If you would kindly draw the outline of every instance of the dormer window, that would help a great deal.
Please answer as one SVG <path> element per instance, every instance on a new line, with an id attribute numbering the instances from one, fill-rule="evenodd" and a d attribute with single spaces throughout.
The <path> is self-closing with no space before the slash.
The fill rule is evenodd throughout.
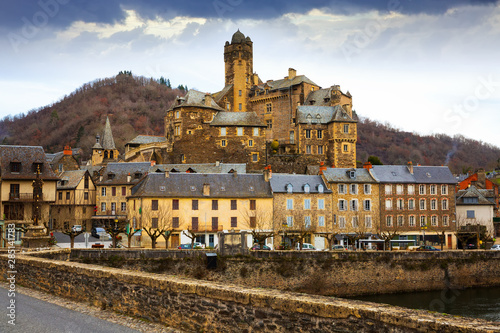
<path id="1" fill-rule="evenodd" d="M 319 193 L 323 193 L 324 192 L 324 188 L 322 184 L 318 185 L 318 191 Z"/>
<path id="2" fill-rule="evenodd" d="M 286 186 L 287 190 L 288 193 L 292 193 L 293 191 L 293 186 L 290 184 L 289 184 Z"/>
<path id="3" fill-rule="evenodd" d="M 111 180 L 115 178 L 115 174 L 113 173 L 108 173 L 108 179 Z"/>
<path id="4" fill-rule="evenodd" d="M 134 175 L 135 179 L 140 179 L 142 177 L 142 173 L 138 172 L 137 171 Z"/>
<path id="5" fill-rule="evenodd" d="M 11 162 L 10 165 L 10 171 L 13 173 L 19 173 L 21 170 L 21 163 L 19 162 Z"/>
<path id="6" fill-rule="evenodd" d="M 36 173 L 38 169 L 41 174 L 43 171 L 43 163 L 33 163 L 33 172 Z"/>
<path id="7" fill-rule="evenodd" d="M 349 171 L 349 177 L 352 179 L 356 177 L 356 172 L 354 170 L 350 170 L 352 171 Z"/>
<path id="8" fill-rule="evenodd" d="M 305 184 L 304 187 L 304 191 L 305 193 L 309 193 L 310 191 L 310 185 L 309 184 Z"/>

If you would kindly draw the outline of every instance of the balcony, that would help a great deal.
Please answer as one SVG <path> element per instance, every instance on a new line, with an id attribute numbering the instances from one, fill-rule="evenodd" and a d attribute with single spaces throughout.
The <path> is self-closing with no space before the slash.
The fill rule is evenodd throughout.
<path id="1" fill-rule="evenodd" d="M 33 202 L 34 200 L 34 198 L 33 193 L 11 193 L 13 192 L 9 193 L 9 201 L 26 202 Z M 44 195 L 42 194 L 40 194 L 38 198 L 39 198 L 39 201 L 44 201 Z"/>
<path id="2" fill-rule="evenodd" d="M 205 225 L 207 226 L 193 224 L 192 227 L 192 232 L 196 233 L 207 232 L 216 232 L 224 230 L 222 225 L 213 226 L 211 225 Z"/>

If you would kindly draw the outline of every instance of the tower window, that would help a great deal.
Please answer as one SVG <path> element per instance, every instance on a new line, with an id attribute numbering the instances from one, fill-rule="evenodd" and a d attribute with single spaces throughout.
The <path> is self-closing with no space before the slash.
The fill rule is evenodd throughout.
<path id="1" fill-rule="evenodd" d="M 241 104 L 240 102 L 238 107 L 241 112 L 242 109 L 242 102 Z"/>
<path id="2" fill-rule="evenodd" d="M 239 90 L 238 95 L 241 96 L 242 96 L 242 90 Z"/>

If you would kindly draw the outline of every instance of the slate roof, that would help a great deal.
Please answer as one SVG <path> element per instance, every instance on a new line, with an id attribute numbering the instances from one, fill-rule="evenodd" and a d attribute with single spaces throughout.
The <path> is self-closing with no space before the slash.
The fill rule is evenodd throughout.
<path id="1" fill-rule="evenodd" d="M 132 144 L 146 144 L 158 142 L 165 142 L 166 140 L 167 139 L 163 136 L 140 135 L 139 135 L 127 143 L 127 145 Z"/>
<path id="2" fill-rule="evenodd" d="M 459 205 L 495 205 L 495 195 L 493 190 L 489 190 L 479 189 L 473 185 L 468 188 L 463 190 L 459 190 L 457 193 L 456 204 Z M 478 203 L 465 203 L 463 198 L 474 198 L 478 198 Z"/>
<path id="3" fill-rule="evenodd" d="M 109 150 L 116 149 L 112 133 L 110 124 L 109 117 L 106 117 L 106 121 L 105 128 L 102 140 L 102 145 L 103 149 Z"/>
<path id="4" fill-rule="evenodd" d="M 348 91 L 345 95 L 342 91 L 341 91 L 339 86 L 330 86 L 332 87 L 320 89 L 312 91 L 309 93 L 304 103 L 304 105 L 311 105 L 311 101 L 315 101 L 313 105 L 318 106 L 330 106 L 331 104 L 332 91 L 338 91 L 343 95 L 351 97 Z M 327 99 L 327 101 L 324 100 Z"/>
<path id="5" fill-rule="evenodd" d="M 150 167 L 150 172 L 163 172 L 166 170 L 170 172 L 175 172 L 184 173 L 191 170 L 195 173 L 231 173 L 235 171 L 239 174 L 246 174 L 246 164 L 244 163 L 239 164 L 231 163 L 219 163 L 219 166 L 215 163 L 205 163 L 203 164 L 158 164 Z"/>
<path id="6" fill-rule="evenodd" d="M 311 123 L 327 124 L 335 121 L 348 122 L 356 122 L 340 105 L 332 106 L 323 106 L 307 105 L 297 106 L 297 119 L 298 123 L 306 124 Z"/>
<path id="7" fill-rule="evenodd" d="M 168 179 L 164 173 L 150 173 L 138 184 L 132 188 L 132 193 L 131 197 L 161 197 L 184 198 L 273 198 L 270 183 L 265 181 L 263 175 L 253 174 L 200 174 L 178 173 L 169 173 Z M 210 196 L 203 196 L 203 188 L 204 184 L 209 184 L 210 188 Z"/>
<path id="8" fill-rule="evenodd" d="M 294 85 L 298 85 L 302 83 L 308 83 L 317 86 L 317 84 L 316 84 L 304 75 L 298 75 L 291 79 L 286 78 L 282 79 L 276 80 L 266 82 L 258 86 L 262 91 L 267 83 L 271 90 L 281 90 L 288 89 Z"/>
<path id="9" fill-rule="evenodd" d="M 60 151 L 62 152 L 50 153 L 45 154 L 48 162 L 53 166 L 57 164 L 60 159 L 64 156 L 64 151 Z M 72 156 L 74 157 L 82 154 L 83 152 L 81 148 L 72 148 Z"/>
<path id="10" fill-rule="evenodd" d="M 214 118 L 210 124 L 212 126 L 235 126 L 258 127 L 267 127 L 258 117 L 255 112 L 237 112 L 221 111 L 216 114 Z"/>
<path id="11" fill-rule="evenodd" d="M 368 170 L 363 168 L 328 168 L 323 171 L 323 175 L 328 183 L 377 183 L 376 179 L 372 176 Z M 354 171 L 355 173 L 354 177 L 350 179 L 350 171 Z"/>
<path id="12" fill-rule="evenodd" d="M 327 189 L 326 185 L 323 180 L 321 176 L 315 175 L 304 175 L 282 174 L 273 173 L 270 180 L 271 186 L 273 193 L 287 193 L 287 185 L 292 184 L 292 193 L 305 193 L 304 188 L 307 183 L 310 187 L 310 193 L 321 193 L 318 191 L 319 185 L 323 186 L 323 193 L 331 193 L 331 190 Z"/>
<path id="13" fill-rule="evenodd" d="M 233 87 L 233 84 L 232 84 L 225 86 L 222 90 L 212 95 L 214 99 L 216 102 L 220 102 L 221 101 L 223 97 L 227 95 L 227 93 L 231 91 Z"/>
<path id="14" fill-rule="evenodd" d="M 96 185 L 128 185 L 135 184 L 148 173 L 151 163 L 149 162 L 135 162 L 131 163 L 108 163 L 102 174 L 103 176 L 102 181 L 98 181 Z M 129 182 L 127 181 L 127 177 L 130 173 L 131 177 L 131 181 Z M 111 178 L 109 176 L 111 174 L 115 176 Z M 135 177 L 137 173 L 139 177 Z"/>
<path id="15" fill-rule="evenodd" d="M 51 168 L 42 146 L 26 146 L 4 145 L 0 145 L 0 175 L 2 179 L 35 179 L 36 175 L 33 169 L 33 163 L 43 163 L 43 169 L 40 175 L 41 179 L 46 180 L 57 180 L 58 178 Z M 10 162 L 17 162 L 21 163 L 21 168 L 19 173 L 11 173 Z"/>
<path id="16" fill-rule="evenodd" d="M 170 110 L 178 107 L 193 106 L 206 108 L 210 108 L 219 110 L 223 110 L 215 101 L 213 97 L 210 104 L 210 106 L 206 106 L 205 103 L 205 93 L 191 89 L 190 89 L 186 95 L 182 98 L 184 99 L 181 104 L 174 103 L 174 104 L 170 109 Z"/>
<path id="17" fill-rule="evenodd" d="M 62 173 L 61 172 L 60 179 L 57 184 L 57 189 L 59 190 L 70 189 L 75 189 L 82 180 L 84 176 L 87 172 L 87 170 L 74 170 L 70 171 L 66 171 Z"/>
<path id="18" fill-rule="evenodd" d="M 382 183 L 406 183 L 429 184 L 455 184 L 457 183 L 455 178 L 447 166 L 413 166 L 413 174 L 411 174 L 407 166 L 403 165 L 374 165 L 372 169 L 372 173 L 376 180 Z"/>

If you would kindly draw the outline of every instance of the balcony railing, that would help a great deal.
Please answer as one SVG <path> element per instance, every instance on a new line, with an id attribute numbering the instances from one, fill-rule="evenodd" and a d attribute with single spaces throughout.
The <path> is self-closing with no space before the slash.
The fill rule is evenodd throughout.
<path id="1" fill-rule="evenodd" d="M 34 198 L 33 193 L 11 193 L 13 192 L 9 193 L 9 201 L 20 201 L 29 202 L 34 201 Z M 44 195 L 39 193 L 38 200 L 43 201 L 44 201 Z"/>
<path id="2" fill-rule="evenodd" d="M 216 232 L 224 230 L 222 225 L 215 226 L 209 225 L 203 226 L 205 225 L 192 225 L 192 231 L 195 232 Z"/>

